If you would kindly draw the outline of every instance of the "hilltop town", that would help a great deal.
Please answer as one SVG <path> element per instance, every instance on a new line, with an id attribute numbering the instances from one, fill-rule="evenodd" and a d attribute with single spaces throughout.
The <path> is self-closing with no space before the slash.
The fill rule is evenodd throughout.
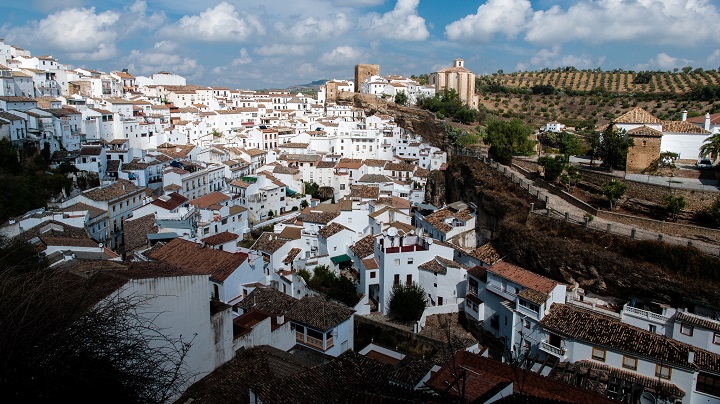
<path id="1" fill-rule="evenodd" d="M 328 80 L 315 95 L 279 90 L 258 91 L 189 84 L 183 76 L 164 71 L 145 78 L 126 70 L 106 72 L 70 67 L 49 55 L 39 56 L 0 40 L 0 140 L 18 166 L 39 159 L 67 182 L 42 205 L 23 212 L 2 211 L 2 249 L 9 257 L 22 247 L 20 260 L 1 269 L 21 301 L 42 312 L 53 307 L 100 316 L 103 308 L 129 301 L 137 322 L 148 321 L 134 337 L 151 339 L 147 352 L 170 350 L 152 362 L 162 373 L 179 375 L 160 390 L 137 401 L 190 403 L 257 402 L 586 402 L 717 402 L 720 398 L 720 310 L 712 300 L 714 289 L 668 302 L 644 295 L 625 298 L 602 280 L 585 278 L 565 267 L 542 273 L 522 263 L 522 246 L 544 241 L 520 239 L 542 227 L 571 238 L 569 225 L 589 238 L 663 241 L 716 264 L 717 231 L 650 220 L 602 210 L 571 192 L 578 181 L 554 184 L 535 139 L 572 130 L 553 120 L 526 136 L 532 156 L 507 162 L 495 160 L 486 148 L 448 142 L 452 129 L 423 138 L 398 117 L 361 108 L 349 102 L 357 92 L 381 103 L 411 105 L 452 91 L 465 108 L 479 109 L 484 101 L 476 91 L 476 75 L 460 60 L 421 79 L 380 75 L 380 65 L 357 64 L 353 80 Z M 671 162 L 694 164 L 708 137 L 720 132 L 716 114 L 668 121 L 638 107 L 612 118 L 612 125 L 592 130 L 623 134 L 632 141 L 622 162 L 627 182 L 646 172 L 666 152 L 676 153 Z M 35 327 L 8 302 L 1 305 L 11 325 L 28 332 L 27 342 L 0 342 L 0 347 L 20 352 L 11 359 L 29 364 L 1 381 L 23 395 L 34 385 L 25 379 L 48 357 L 62 361 L 65 354 L 47 354 L 38 348 L 64 332 L 32 333 Z M 503 255 L 501 218 L 511 213 L 526 227 L 514 234 L 513 256 Z M 472 176 L 482 175 L 511 190 L 514 207 Z M 679 190 L 692 203 L 708 205 L 713 191 L 688 187 Z M 605 173 L 587 174 L 586 189 L 598 189 L 617 178 Z M 28 281 L 23 261 L 33 256 L 46 279 Z M 52 297 L 42 304 L 20 299 L 29 290 Z M 83 397 L 82 388 L 69 382 L 69 397 Z M 94 330 L 92 321 L 82 328 L 66 341 Z M 48 365 L 47 381 L 62 373 Z M 144 360 L 134 357 L 122 365 L 131 368 Z M 88 379 L 107 382 L 102 376 L 87 374 Z M 107 351 L 84 347 L 100 357 Z M 567 165 L 557 175 L 573 173 Z M 641 192 L 658 194 L 649 185 Z"/>

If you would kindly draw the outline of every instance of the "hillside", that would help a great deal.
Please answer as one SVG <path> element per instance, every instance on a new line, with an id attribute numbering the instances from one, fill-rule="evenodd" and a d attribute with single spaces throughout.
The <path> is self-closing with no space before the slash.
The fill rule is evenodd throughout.
<path id="1" fill-rule="evenodd" d="M 545 70 L 538 72 L 524 72 L 477 77 L 476 87 L 480 97 L 480 104 L 492 114 L 508 118 L 517 117 L 538 127 L 551 120 L 559 121 L 571 127 L 584 124 L 603 125 L 638 105 L 663 120 L 680 120 L 683 111 L 687 110 L 689 117 L 697 116 L 720 111 L 720 73 L 714 70 L 704 71 L 699 69 L 687 73 L 653 72 L 614 72 Z M 642 85 L 635 81 L 648 81 Z"/>

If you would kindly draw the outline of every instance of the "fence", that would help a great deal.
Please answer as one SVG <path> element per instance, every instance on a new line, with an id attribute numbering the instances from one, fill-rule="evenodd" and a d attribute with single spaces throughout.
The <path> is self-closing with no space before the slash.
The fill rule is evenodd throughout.
<path id="1" fill-rule="evenodd" d="M 531 206 L 531 214 L 540 215 L 582 226 L 588 229 L 626 237 L 639 240 L 653 240 L 662 241 L 675 245 L 692 246 L 707 254 L 715 256 L 720 256 L 720 246 L 695 240 L 689 240 L 686 238 L 666 235 L 661 233 L 650 231 L 613 222 L 601 222 L 593 220 L 591 215 L 577 216 L 570 213 L 557 211 L 551 208 L 547 209 L 536 210 Z"/>

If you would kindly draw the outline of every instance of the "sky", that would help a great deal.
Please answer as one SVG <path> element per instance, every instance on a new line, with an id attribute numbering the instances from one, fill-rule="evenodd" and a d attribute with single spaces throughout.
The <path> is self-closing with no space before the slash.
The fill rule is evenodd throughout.
<path id="1" fill-rule="evenodd" d="M 322 79 L 352 79 L 356 63 L 380 64 L 381 74 L 418 75 L 450 66 L 455 58 L 465 59 L 465 66 L 477 74 L 534 70 L 570 66 L 580 69 L 671 70 L 688 66 L 716 69 L 720 66 L 720 0 L 300 0 L 22 0 L 3 0 L 0 4 L 0 36 L 5 42 L 31 51 L 34 56 L 50 54 L 66 65 L 105 71 L 128 69 L 134 76 L 148 76 L 162 70 L 182 75 L 192 84 L 248 89 L 281 88 Z"/>

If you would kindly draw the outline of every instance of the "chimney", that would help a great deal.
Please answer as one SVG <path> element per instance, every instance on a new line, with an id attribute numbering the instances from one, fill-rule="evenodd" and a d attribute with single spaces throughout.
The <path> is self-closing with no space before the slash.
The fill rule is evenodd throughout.
<path id="1" fill-rule="evenodd" d="M 705 115 L 704 125 L 704 129 L 707 131 L 710 131 L 710 115 L 711 114 L 707 113 Z"/>
<path id="2" fill-rule="evenodd" d="M 688 114 L 687 110 L 683 110 L 682 113 L 682 121 L 686 121 L 687 119 L 687 112 Z"/>

